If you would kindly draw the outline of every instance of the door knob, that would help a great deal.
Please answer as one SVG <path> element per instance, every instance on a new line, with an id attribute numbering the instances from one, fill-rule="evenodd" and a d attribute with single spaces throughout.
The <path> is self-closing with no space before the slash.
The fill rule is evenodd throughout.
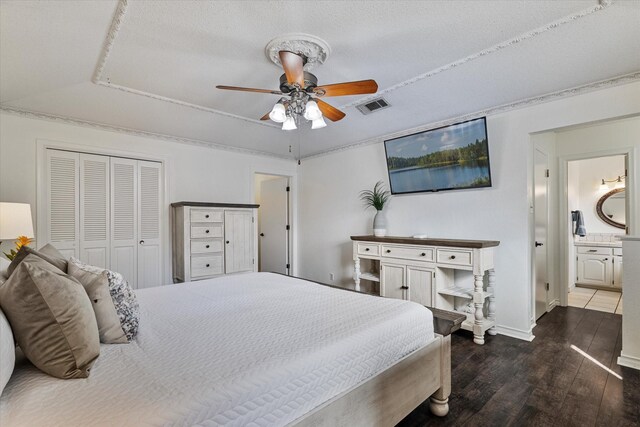
<path id="1" fill-rule="evenodd" d="M 535 247 L 538 247 L 543 246 L 543 243 L 537 242 L 536 240 L 535 245 Z"/>
<path id="2" fill-rule="evenodd" d="M 260 233 L 260 236 L 263 237 L 264 237 L 264 233 Z"/>
<path id="3" fill-rule="evenodd" d="M 144 245 L 144 240 L 140 240 L 139 243 L 140 245 Z"/>

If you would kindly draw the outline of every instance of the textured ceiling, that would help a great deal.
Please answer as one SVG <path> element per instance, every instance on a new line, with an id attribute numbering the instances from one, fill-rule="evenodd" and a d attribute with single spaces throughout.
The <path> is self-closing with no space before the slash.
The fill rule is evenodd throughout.
<path id="1" fill-rule="evenodd" d="M 593 1 L 386 1 L 382 2 L 214 1 L 58 1 L 5 1 L 0 2 L 0 102 L 4 108 L 23 110 L 285 156 L 290 144 L 299 145 L 303 157 L 401 130 L 458 117 L 514 102 L 640 71 L 640 1 L 599 2 Z M 319 130 L 302 129 L 288 133 L 257 119 L 270 109 L 277 96 L 216 91 L 215 84 L 276 88 L 281 71 L 264 55 L 264 47 L 271 38 L 290 32 L 305 32 L 325 39 L 333 50 L 325 64 L 313 70 L 322 84 L 374 78 L 392 108 L 364 117 L 352 105 L 365 97 L 345 97 L 324 99 L 348 113 L 345 119 Z M 107 39 L 106 61 L 100 62 Z"/>

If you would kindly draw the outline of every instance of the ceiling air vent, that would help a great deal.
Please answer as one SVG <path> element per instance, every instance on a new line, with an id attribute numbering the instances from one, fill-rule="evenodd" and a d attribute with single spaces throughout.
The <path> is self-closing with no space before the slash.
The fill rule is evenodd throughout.
<path id="1" fill-rule="evenodd" d="M 367 115 L 374 112 L 390 107 L 390 104 L 384 99 L 381 97 L 356 106 L 356 107 L 362 114 Z"/>

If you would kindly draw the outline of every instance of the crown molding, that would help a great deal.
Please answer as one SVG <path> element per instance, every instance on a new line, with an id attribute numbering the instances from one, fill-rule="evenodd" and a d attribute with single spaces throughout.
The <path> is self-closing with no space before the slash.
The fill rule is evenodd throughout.
<path id="1" fill-rule="evenodd" d="M 564 17 L 533 30 L 527 32 L 455 61 L 427 72 L 418 75 L 379 91 L 373 94 L 362 97 L 354 101 L 339 106 L 339 108 L 346 109 L 370 101 L 386 94 L 434 76 L 480 58 L 510 47 L 559 27 L 608 8 L 614 2 L 611 0 L 600 0 L 598 4 L 586 9 Z"/>
<path id="2" fill-rule="evenodd" d="M 408 129 L 366 139 L 347 145 L 301 157 L 301 160 L 324 156 L 335 153 L 379 143 L 381 143 L 385 140 L 401 137 L 473 119 L 480 117 L 494 115 L 528 107 L 552 101 L 570 97 L 598 90 L 640 81 L 640 72 L 635 72 L 629 74 L 576 87 L 530 98 L 485 109 L 472 113 Z"/>
<path id="3" fill-rule="evenodd" d="M 119 0 L 108 32 L 105 38 L 100 56 L 92 77 L 92 83 L 100 86 L 125 92 L 189 108 L 236 119 L 255 124 L 276 129 L 281 127 L 268 122 L 230 113 L 200 105 L 187 102 L 177 99 L 139 90 L 122 85 L 112 84 L 109 78 L 103 79 L 104 70 L 105 70 L 109 56 L 113 49 L 118 34 L 122 27 L 126 15 L 128 4 L 128 0 Z"/>
<path id="4" fill-rule="evenodd" d="M 0 112 L 22 117 L 49 121 L 91 128 L 99 130 L 115 132 L 140 137 L 152 138 L 164 141 L 174 142 L 202 147 L 250 155 L 274 158 L 293 161 L 295 158 L 287 156 L 256 150 L 247 149 L 218 143 L 157 133 L 116 126 L 97 122 L 44 113 L 21 109 L 3 105 L 0 108 Z"/>

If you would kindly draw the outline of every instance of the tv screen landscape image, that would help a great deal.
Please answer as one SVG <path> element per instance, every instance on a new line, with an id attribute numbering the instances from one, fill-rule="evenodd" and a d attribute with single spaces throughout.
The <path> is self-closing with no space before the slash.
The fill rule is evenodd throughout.
<path id="1" fill-rule="evenodd" d="M 390 185 L 392 194 L 398 194 L 487 187 L 491 187 L 491 178 L 486 123 L 486 117 L 401 137 L 385 141 L 385 146 Z"/>

